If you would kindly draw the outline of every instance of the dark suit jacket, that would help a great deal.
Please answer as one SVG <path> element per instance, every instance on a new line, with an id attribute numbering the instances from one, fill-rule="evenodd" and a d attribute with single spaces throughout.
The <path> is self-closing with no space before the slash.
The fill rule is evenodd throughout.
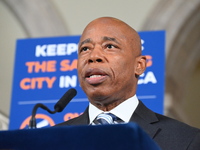
<path id="1" fill-rule="evenodd" d="M 138 124 L 139 126 L 143 128 L 144 131 L 160 146 L 162 150 L 200 150 L 200 129 L 194 128 L 190 126 L 175 120 L 159 114 L 155 113 L 147 108 L 144 104 L 140 101 L 138 106 L 132 116 L 130 120 L 130 122 L 134 122 Z M 57 126 L 70 125 L 85 125 L 89 124 L 89 122 L 88 107 L 83 114 L 78 117 L 62 123 L 57 125 Z"/>

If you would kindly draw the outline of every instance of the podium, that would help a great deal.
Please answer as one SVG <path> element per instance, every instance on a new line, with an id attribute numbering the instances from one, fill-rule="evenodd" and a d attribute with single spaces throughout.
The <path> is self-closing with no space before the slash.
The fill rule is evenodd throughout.
<path id="1" fill-rule="evenodd" d="M 108 125 L 84 126 L 72 126 L 54 127 L 35 129 L 14 130 L 8 131 L 0 131 L 0 150 L 160 150 L 156 143 L 136 124 L 132 123 L 127 123 L 129 124 Z"/>

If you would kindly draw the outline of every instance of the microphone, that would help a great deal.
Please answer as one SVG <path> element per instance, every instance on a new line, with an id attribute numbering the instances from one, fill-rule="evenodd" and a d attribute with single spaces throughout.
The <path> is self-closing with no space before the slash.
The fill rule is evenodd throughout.
<path id="1" fill-rule="evenodd" d="M 33 129 L 36 128 L 36 117 L 35 119 L 36 112 L 39 107 L 47 111 L 52 114 L 56 114 L 54 113 L 59 112 L 63 111 L 63 110 L 66 106 L 73 98 L 74 97 L 76 96 L 77 92 L 74 88 L 72 88 L 68 90 L 60 99 L 54 106 L 54 111 L 51 111 L 48 107 L 41 103 L 37 103 L 34 107 L 32 111 L 32 115 L 30 120 L 29 123 L 29 128 Z"/>
<path id="2" fill-rule="evenodd" d="M 72 88 L 68 90 L 61 98 L 55 105 L 54 108 L 56 112 L 60 112 L 63 111 L 63 110 L 66 106 L 73 98 L 74 97 L 76 96 L 77 92 L 74 88 Z"/>

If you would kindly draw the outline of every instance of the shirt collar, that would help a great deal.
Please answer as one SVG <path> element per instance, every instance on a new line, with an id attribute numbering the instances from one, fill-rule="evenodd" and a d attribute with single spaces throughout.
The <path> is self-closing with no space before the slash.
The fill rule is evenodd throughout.
<path id="1" fill-rule="evenodd" d="M 131 117 L 139 103 L 139 101 L 136 95 L 134 95 L 134 96 L 126 100 L 116 107 L 109 111 L 111 113 L 115 115 L 121 119 L 126 123 L 128 123 Z M 89 113 L 90 125 L 98 115 L 104 112 L 105 111 L 103 111 L 99 109 L 95 106 L 93 104 L 89 103 Z"/>

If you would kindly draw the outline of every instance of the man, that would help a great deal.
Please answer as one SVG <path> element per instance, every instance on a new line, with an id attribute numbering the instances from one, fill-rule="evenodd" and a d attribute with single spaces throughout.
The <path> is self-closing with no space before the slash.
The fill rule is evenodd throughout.
<path id="1" fill-rule="evenodd" d="M 146 57 L 141 55 L 141 41 L 139 36 L 135 30 L 125 23 L 117 19 L 108 17 L 103 17 L 95 20 L 88 24 L 83 32 L 79 43 L 78 58 L 78 65 L 77 67 L 80 84 L 87 96 L 90 102 L 89 106 L 81 116 L 60 124 L 58 125 L 79 125 L 94 124 L 96 117 L 103 112 L 108 112 L 114 114 L 124 122 L 135 122 L 143 128 L 157 143 L 162 149 L 171 150 L 183 150 L 188 149 L 195 150 L 200 149 L 200 130 L 177 121 L 153 112 L 144 106 L 142 102 L 137 99 L 136 92 L 138 77 L 146 70 Z"/>

